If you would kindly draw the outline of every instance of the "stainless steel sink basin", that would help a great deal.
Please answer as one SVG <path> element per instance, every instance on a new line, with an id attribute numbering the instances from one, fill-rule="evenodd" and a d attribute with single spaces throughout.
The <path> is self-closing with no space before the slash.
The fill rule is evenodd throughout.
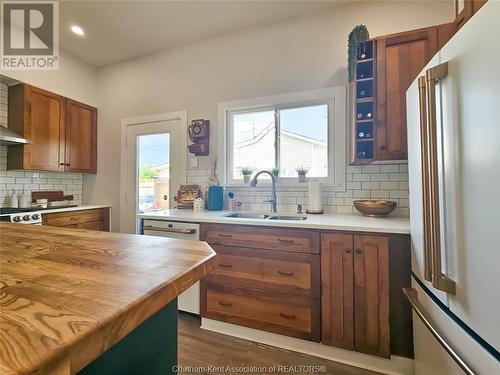
<path id="1" fill-rule="evenodd" d="M 304 216 L 282 215 L 277 215 L 275 216 L 271 216 L 267 218 L 270 220 L 289 220 L 300 221 L 305 220 L 308 218 Z"/>
<path id="2" fill-rule="evenodd" d="M 271 220 L 285 220 L 300 221 L 305 220 L 308 218 L 305 216 L 291 215 L 269 214 L 248 213 L 246 212 L 238 212 L 232 213 L 225 215 L 225 217 L 230 218 L 252 219 Z"/>
<path id="3" fill-rule="evenodd" d="M 269 218 L 270 215 L 265 214 L 245 213 L 242 212 L 238 213 L 234 213 L 226 215 L 225 217 L 232 218 L 238 218 L 257 219 L 265 219 Z"/>

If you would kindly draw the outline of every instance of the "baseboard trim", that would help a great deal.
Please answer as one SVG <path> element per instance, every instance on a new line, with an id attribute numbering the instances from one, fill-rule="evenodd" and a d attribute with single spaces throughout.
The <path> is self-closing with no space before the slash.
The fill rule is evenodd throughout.
<path id="1" fill-rule="evenodd" d="M 349 365 L 356 367 L 383 373 L 389 375 L 414 375 L 414 367 L 412 359 L 397 356 L 393 356 L 389 359 L 382 358 L 332 347 L 309 341 L 280 335 L 227 323 L 222 322 L 210 319 L 202 318 L 201 323 L 201 328 L 211 331 L 236 337 L 276 347 L 326 359 Z"/>

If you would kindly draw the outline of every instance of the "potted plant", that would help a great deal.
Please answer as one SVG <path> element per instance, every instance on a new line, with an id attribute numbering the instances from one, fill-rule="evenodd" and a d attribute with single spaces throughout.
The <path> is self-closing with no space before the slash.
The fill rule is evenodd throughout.
<path id="1" fill-rule="evenodd" d="M 298 181 L 302 183 L 304 183 L 306 180 L 306 174 L 308 173 L 309 169 L 302 166 L 298 167 L 297 166 L 296 170 L 298 177 Z"/>
<path id="2" fill-rule="evenodd" d="M 271 169 L 271 172 L 275 179 L 275 182 L 278 183 L 279 181 L 279 179 L 280 169 L 276 167 L 275 167 Z"/>
<path id="3" fill-rule="evenodd" d="M 242 167 L 241 169 L 240 167 L 240 172 L 243 176 L 243 179 L 245 184 L 249 184 L 251 180 L 251 176 L 254 170 L 252 167 Z"/>

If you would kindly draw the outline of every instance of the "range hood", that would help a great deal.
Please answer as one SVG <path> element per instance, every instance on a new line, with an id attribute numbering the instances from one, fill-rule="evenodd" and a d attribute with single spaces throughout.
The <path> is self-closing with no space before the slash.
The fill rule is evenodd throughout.
<path id="1" fill-rule="evenodd" d="M 0 125 L 0 145 L 26 144 L 31 142 L 26 139 L 20 135 L 11 130 L 6 127 Z"/>

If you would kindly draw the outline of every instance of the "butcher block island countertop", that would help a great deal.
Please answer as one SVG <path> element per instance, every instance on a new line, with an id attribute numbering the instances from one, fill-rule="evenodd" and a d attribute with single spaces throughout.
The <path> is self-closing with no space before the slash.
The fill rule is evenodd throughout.
<path id="1" fill-rule="evenodd" d="M 175 305 L 172 313 L 176 314 L 176 297 L 210 271 L 214 266 L 215 252 L 204 242 L 41 226 L 0 223 L 0 374 L 74 374 L 78 372 L 119 341 L 140 326 L 144 327 L 169 305 Z"/>

